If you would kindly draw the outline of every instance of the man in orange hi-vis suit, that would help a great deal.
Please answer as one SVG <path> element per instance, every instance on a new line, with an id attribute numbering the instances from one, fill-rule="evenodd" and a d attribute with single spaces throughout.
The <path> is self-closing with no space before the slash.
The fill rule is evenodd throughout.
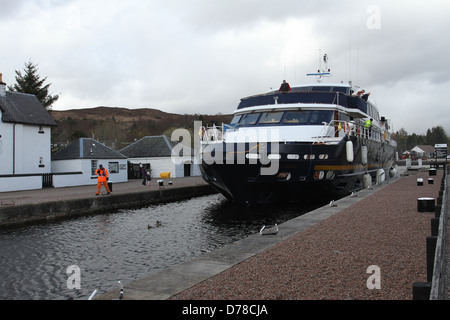
<path id="1" fill-rule="evenodd" d="M 109 178 L 108 172 L 100 163 L 99 167 L 95 172 L 98 177 L 97 191 L 96 193 L 97 197 L 100 193 L 100 191 L 102 184 L 106 187 L 107 194 L 110 194 L 110 190 L 108 186 L 107 181 Z"/>

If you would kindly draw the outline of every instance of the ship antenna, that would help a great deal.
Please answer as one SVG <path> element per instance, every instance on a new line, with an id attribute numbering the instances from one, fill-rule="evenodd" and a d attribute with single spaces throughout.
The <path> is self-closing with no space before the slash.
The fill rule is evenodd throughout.
<path id="1" fill-rule="evenodd" d="M 316 80 L 320 83 L 322 81 L 322 77 L 330 77 L 331 75 L 331 71 L 328 67 L 328 55 L 326 54 L 324 54 L 323 58 L 321 59 L 319 59 L 319 68 L 317 73 L 310 73 L 306 75 L 309 76 L 316 76 Z M 322 59 L 323 59 L 324 68 L 322 68 Z"/>

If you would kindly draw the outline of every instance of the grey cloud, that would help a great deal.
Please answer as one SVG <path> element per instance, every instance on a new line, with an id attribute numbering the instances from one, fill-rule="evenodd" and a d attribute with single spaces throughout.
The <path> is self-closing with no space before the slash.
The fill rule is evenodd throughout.
<path id="1" fill-rule="evenodd" d="M 62 95 L 54 109 L 63 109 L 101 105 L 132 107 L 157 107 L 168 112 L 195 113 L 228 113 L 233 111 L 241 97 L 262 92 L 277 85 L 286 76 L 290 82 L 311 82 L 305 74 L 316 69 L 319 49 L 328 54 L 334 76 L 332 81 L 355 81 L 372 91 L 384 114 L 393 113 L 398 129 L 404 125 L 409 133 L 424 124 L 416 124 L 417 115 L 402 112 L 411 108 L 421 109 L 428 94 L 437 94 L 433 90 L 442 90 L 449 64 L 444 54 L 450 51 L 443 30 L 450 30 L 446 14 L 450 6 L 446 1 L 421 2 L 411 1 L 293 1 L 250 0 L 208 1 L 204 0 L 132 1 L 74 0 L 70 1 L 38 0 L 7 1 L 0 12 L 0 27 L 7 31 L 0 35 L 0 41 L 12 44 L 3 49 L 0 70 L 8 79 L 30 59 L 39 65 L 42 72 L 53 84 L 51 89 Z M 370 29 L 366 24 L 371 15 L 366 11 L 374 3 L 380 8 L 381 29 Z M 23 13 L 29 3 L 45 9 L 23 17 Z M 36 26 L 35 21 L 43 17 L 48 19 L 45 24 Z M 412 83 L 422 90 L 411 95 Z M 449 100 L 449 94 L 445 89 L 440 99 Z M 397 94 L 410 96 L 407 100 L 399 98 Z M 6 23 L 3 18 L 6 14 L 10 18 Z"/>

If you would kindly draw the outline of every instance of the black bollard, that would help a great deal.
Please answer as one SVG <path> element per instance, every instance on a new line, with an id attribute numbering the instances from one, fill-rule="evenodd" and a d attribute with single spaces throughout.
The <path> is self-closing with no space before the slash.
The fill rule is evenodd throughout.
<path id="1" fill-rule="evenodd" d="M 413 285 L 413 300 L 430 300 L 431 286 L 431 282 L 414 282 Z"/>
<path id="2" fill-rule="evenodd" d="M 435 209 L 435 200 L 434 198 L 422 197 L 420 198 L 418 198 L 418 203 L 417 208 L 418 212 L 433 212 Z"/>
<path id="3" fill-rule="evenodd" d="M 426 250 L 427 270 L 427 281 L 430 282 L 432 281 L 434 265 L 435 252 L 436 248 L 437 238 L 436 236 L 430 236 L 426 238 Z"/>
<path id="4" fill-rule="evenodd" d="M 436 205 L 435 208 L 435 218 L 440 218 L 442 205 Z"/>
<path id="5" fill-rule="evenodd" d="M 440 219 L 438 218 L 432 218 L 431 221 L 431 236 L 438 236 L 439 227 L 439 223 Z"/>

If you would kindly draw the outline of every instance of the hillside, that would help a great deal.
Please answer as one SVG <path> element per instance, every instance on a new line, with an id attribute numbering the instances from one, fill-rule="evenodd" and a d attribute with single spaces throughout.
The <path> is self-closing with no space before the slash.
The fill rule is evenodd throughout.
<path id="1" fill-rule="evenodd" d="M 211 121 L 229 123 L 232 117 L 231 115 L 223 115 L 179 114 L 167 113 L 160 110 L 147 108 L 135 109 L 131 109 L 112 107 L 101 107 L 67 110 L 63 111 L 52 110 L 50 113 L 57 123 L 57 127 L 52 129 L 52 144 L 55 146 L 54 151 L 81 137 L 88 137 L 93 138 L 106 145 L 114 149 L 118 150 L 132 142 L 146 136 L 160 135 L 164 134 L 170 137 L 173 130 L 179 128 L 184 128 L 193 131 L 194 121 L 202 121 L 204 125 Z"/>

